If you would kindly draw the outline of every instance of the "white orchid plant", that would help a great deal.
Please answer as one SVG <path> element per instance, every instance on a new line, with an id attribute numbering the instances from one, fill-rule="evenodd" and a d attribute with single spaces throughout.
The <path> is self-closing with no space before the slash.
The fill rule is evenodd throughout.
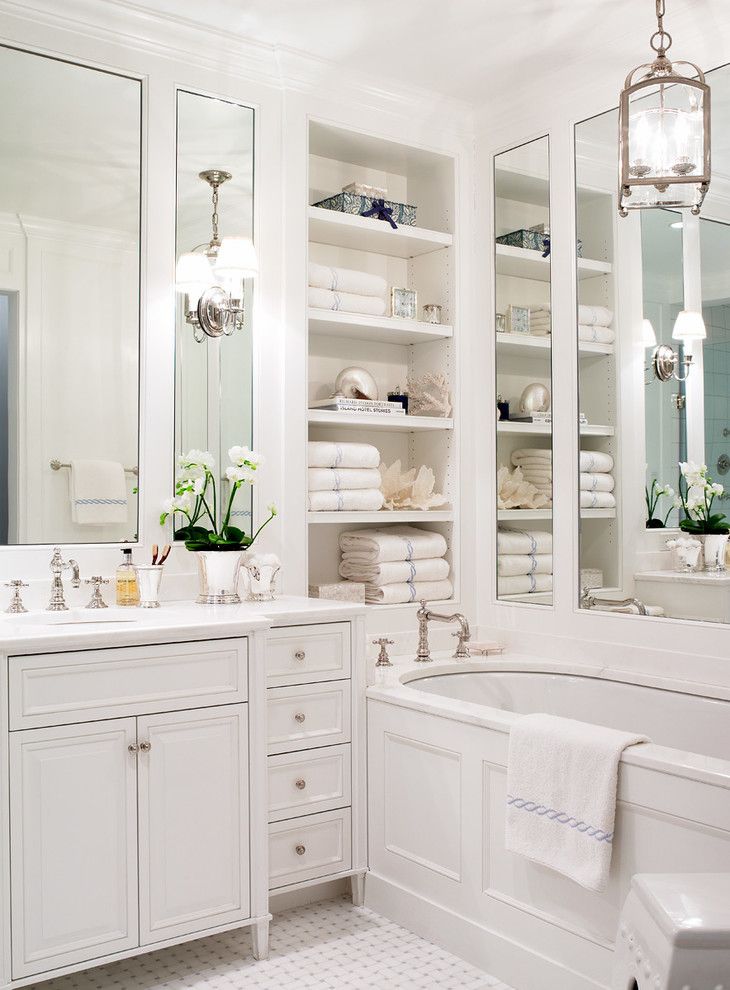
<path id="1" fill-rule="evenodd" d="M 699 465 L 693 462 L 680 462 L 679 466 L 681 474 L 679 486 L 679 493 L 675 505 L 684 509 L 685 518 L 681 520 L 679 526 L 683 531 L 696 535 L 718 535 L 728 533 L 730 526 L 724 514 L 712 511 L 715 499 L 724 493 L 724 486 L 711 480 L 708 474 L 707 465 Z"/>
<path id="2" fill-rule="evenodd" d="M 674 498 L 674 490 L 668 485 L 661 485 L 654 477 L 650 485 L 645 486 L 645 500 L 647 512 L 646 528 L 665 528 L 668 518 L 674 507 L 673 502 L 662 519 L 660 515 L 654 515 L 657 511 L 660 500 L 664 497 Z"/>
<path id="3" fill-rule="evenodd" d="M 269 516 L 251 536 L 229 522 L 236 495 L 243 485 L 254 483 L 256 473 L 261 465 L 263 458 L 245 446 L 233 446 L 228 452 L 230 464 L 225 473 L 230 487 L 227 503 L 218 523 L 218 492 L 214 473 L 215 461 L 209 452 L 194 449 L 179 457 L 174 496 L 165 502 L 159 523 L 163 526 L 170 515 L 180 514 L 187 520 L 186 525 L 175 530 L 174 538 L 184 540 L 188 550 L 232 551 L 250 548 L 262 531 L 278 513 L 274 504 L 268 507 Z"/>

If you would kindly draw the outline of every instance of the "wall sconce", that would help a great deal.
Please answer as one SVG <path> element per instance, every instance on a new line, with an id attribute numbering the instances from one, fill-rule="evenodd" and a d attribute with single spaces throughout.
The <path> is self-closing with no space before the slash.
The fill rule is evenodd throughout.
<path id="1" fill-rule="evenodd" d="M 679 352 L 667 344 L 659 344 L 655 349 L 652 358 L 652 367 L 656 378 L 661 382 L 665 382 L 673 378 L 678 382 L 686 381 L 690 373 L 693 359 L 692 353 L 686 353 L 681 359 Z M 673 328 L 672 339 L 691 345 L 693 341 L 706 339 L 706 328 L 701 314 L 697 312 L 681 310 L 678 315 Z M 679 368 L 684 368 L 684 375 L 680 374 Z"/>
<path id="2" fill-rule="evenodd" d="M 657 56 L 654 60 L 632 70 L 627 77 L 620 97 L 619 116 L 619 214 L 625 218 L 631 209 L 660 208 L 689 208 L 697 215 L 710 184 L 710 89 L 701 70 L 693 63 L 680 60 L 673 64 L 666 56 L 673 40 L 663 25 L 665 0 L 655 0 L 657 29 L 650 39 L 650 46 Z M 679 65 L 690 71 L 690 75 L 684 75 L 676 70 Z"/>
<path id="3" fill-rule="evenodd" d="M 258 275 L 258 265 L 254 245 L 249 238 L 231 236 L 220 239 L 218 209 L 220 186 L 233 177 L 230 173 L 217 169 L 209 169 L 198 174 L 212 189 L 212 237 L 210 242 L 199 245 L 179 257 L 176 267 L 176 291 L 186 296 L 186 321 L 192 326 L 195 340 L 200 343 L 208 336 L 214 338 L 231 335 L 244 325 L 243 280 Z"/>

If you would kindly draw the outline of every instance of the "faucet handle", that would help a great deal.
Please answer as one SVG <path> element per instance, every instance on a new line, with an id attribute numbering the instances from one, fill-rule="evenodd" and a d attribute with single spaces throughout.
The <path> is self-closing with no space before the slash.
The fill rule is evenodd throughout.
<path id="1" fill-rule="evenodd" d="M 88 609 L 100 609 L 109 607 L 103 599 L 101 591 L 102 585 L 110 583 L 110 580 L 101 576 L 94 576 L 85 579 L 85 583 L 93 586 L 92 596 L 86 607 Z"/>
<path id="2" fill-rule="evenodd" d="M 21 589 L 30 586 L 18 578 L 5 583 L 5 586 L 13 589 L 13 593 L 10 604 L 6 611 L 8 614 L 18 614 L 27 612 L 28 610 L 24 605 L 21 596 Z"/>
<path id="3" fill-rule="evenodd" d="M 394 641 L 389 639 L 386 637 L 381 637 L 372 641 L 374 645 L 378 645 L 380 648 L 377 660 L 376 661 L 376 667 L 391 667 L 392 663 L 388 655 L 387 646 L 394 645 Z"/>

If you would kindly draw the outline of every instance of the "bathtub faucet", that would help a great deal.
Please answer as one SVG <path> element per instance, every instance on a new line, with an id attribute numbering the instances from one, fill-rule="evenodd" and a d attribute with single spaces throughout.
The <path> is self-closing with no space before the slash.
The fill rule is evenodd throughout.
<path id="1" fill-rule="evenodd" d="M 634 597 L 618 600 L 598 598 L 593 595 L 588 588 L 583 588 L 580 598 L 580 607 L 584 609 L 603 608 L 610 610 L 624 610 L 633 606 L 636 608 L 638 614 L 646 616 L 648 614 L 645 604 L 641 601 Z"/>
<path id="2" fill-rule="evenodd" d="M 431 660 L 428 638 L 428 624 L 429 620 L 445 622 L 458 622 L 460 627 L 459 632 L 453 634 L 459 638 L 457 648 L 453 656 L 457 659 L 468 659 L 470 655 L 467 645 L 471 637 L 468 621 L 462 613 L 454 613 L 450 615 L 439 614 L 429 610 L 425 601 L 421 601 L 417 615 L 419 626 L 418 648 L 416 658 L 417 662 L 427 662 Z"/>

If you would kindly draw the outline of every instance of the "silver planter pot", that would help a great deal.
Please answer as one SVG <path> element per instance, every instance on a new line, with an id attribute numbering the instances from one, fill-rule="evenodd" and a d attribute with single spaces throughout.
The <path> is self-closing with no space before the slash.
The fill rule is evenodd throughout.
<path id="1" fill-rule="evenodd" d="M 199 592 L 197 603 L 207 605 L 232 604 L 240 604 L 241 600 L 238 591 L 240 573 L 244 551 L 193 551 L 197 562 L 199 579 Z"/>

